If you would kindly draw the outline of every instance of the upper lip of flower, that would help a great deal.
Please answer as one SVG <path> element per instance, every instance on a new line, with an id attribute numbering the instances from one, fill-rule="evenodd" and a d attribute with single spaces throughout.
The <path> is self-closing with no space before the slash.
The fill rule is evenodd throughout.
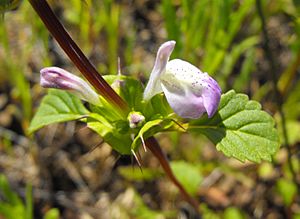
<path id="1" fill-rule="evenodd" d="M 150 100 L 155 94 L 162 92 L 162 89 L 160 85 L 160 77 L 161 73 L 165 71 L 167 63 L 174 48 L 176 43 L 175 41 L 168 41 L 164 43 L 163 43 L 158 50 L 154 66 L 150 75 L 149 81 L 145 89 L 144 95 L 144 99 L 146 100 Z"/>
<path id="2" fill-rule="evenodd" d="M 198 68 L 187 62 L 179 59 L 176 59 L 169 61 L 169 58 L 175 46 L 175 41 L 168 41 L 161 45 L 158 51 L 153 69 L 150 75 L 150 78 L 144 92 L 144 100 L 148 101 L 155 95 L 159 93 L 164 92 L 167 100 L 173 110 L 180 116 L 186 118 L 199 118 L 206 111 L 209 117 L 212 117 L 217 110 L 221 95 L 221 90 L 217 82 L 206 73 L 202 73 Z"/>

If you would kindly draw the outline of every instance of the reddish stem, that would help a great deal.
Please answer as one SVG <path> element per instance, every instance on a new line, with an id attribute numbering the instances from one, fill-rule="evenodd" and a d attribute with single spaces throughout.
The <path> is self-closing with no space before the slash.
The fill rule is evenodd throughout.
<path id="1" fill-rule="evenodd" d="M 146 146 L 154 155 L 159 161 L 162 167 L 167 175 L 170 179 L 177 187 L 185 200 L 191 204 L 195 209 L 198 213 L 199 211 L 199 205 L 198 201 L 191 197 L 180 183 L 176 178 L 173 173 L 168 160 L 157 141 L 154 137 L 149 137 L 145 142 Z"/>
<path id="2" fill-rule="evenodd" d="M 99 93 L 109 102 L 114 105 L 122 112 L 127 113 L 128 111 L 128 106 L 126 102 L 117 94 L 98 72 L 95 68 L 90 62 L 77 45 L 72 39 L 63 26 L 57 18 L 48 4 L 45 0 L 28 0 L 41 19 L 49 31 L 59 44 L 68 56 L 77 67 L 84 76 Z"/>

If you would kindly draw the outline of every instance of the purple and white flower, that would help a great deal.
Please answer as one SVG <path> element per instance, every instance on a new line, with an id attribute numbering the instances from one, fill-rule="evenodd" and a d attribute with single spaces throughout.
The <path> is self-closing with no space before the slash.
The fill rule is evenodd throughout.
<path id="1" fill-rule="evenodd" d="M 180 59 L 176 59 L 169 61 L 170 56 L 175 46 L 175 41 L 168 41 L 161 45 L 158 51 L 153 69 L 150 75 L 150 78 L 144 92 L 144 100 L 148 101 L 155 95 L 164 91 L 164 93 L 168 102 L 175 113 L 184 118 L 190 118 L 195 119 L 200 117 L 205 113 L 207 113 L 209 118 L 213 116 L 217 110 L 220 100 L 221 94 L 221 90 L 217 82 L 206 73 L 204 73 L 196 67 L 189 63 Z"/>
<path id="2" fill-rule="evenodd" d="M 70 73 L 63 69 L 56 67 L 46 67 L 48 68 L 44 68 L 39 72 L 41 73 L 40 82 L 41 86 L 45 88 L 53 88 L 65 90 L 69 91 L 77 96 L 82 99 L 92 104 L 97 105 L 101 105 L 100 98 L 99 100 L 99 95 L 93 90 L 89 84 L 79 77 L 71 73 Z"/>

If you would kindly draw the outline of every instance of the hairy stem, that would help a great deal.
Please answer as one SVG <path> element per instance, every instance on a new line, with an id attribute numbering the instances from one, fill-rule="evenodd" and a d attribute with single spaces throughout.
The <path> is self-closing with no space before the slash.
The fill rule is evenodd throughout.
<path id="1" fill-rule="evenodd" d="M 119 111 L 125 114 L 128 113 L 128 106 L 124 100 L 120 97 L 102 77 L 76 44 L 72 39 L 63 26 L 57 18 L 48 4 L 45 0 L 28 0 L 41 19 L 49 31 L 59 44 L 68 56 L 77 67 L 84 76 L 91 84 L 107 101 L 116 106 Z"/>
<path id="2" fill-rule="evenodd" d="M 166 157 L 157 141 L 154 137 L 149 137 L 145 142 L 146 146 L 154 155 L 159 161 L 162 167 L 167 175 L 170 179 L 177 187 L 185 200 L 191 204 L 195 209 L 198 213 L 199 211 L 199 205 L 198 201 L 191 197 L 180 183 L 176 178 L 173 173 L 168 161 L 167 157 Z"/>
<path id="3" fill-rule="evenodd" d="M 275 95 L 275 97 L 277 108 L 281 117 L 281 124 L 283 132 L 283 135 L 284 145 L 287 149 L 288 155 L 288 165 L 293 177 L 293 180 L 296 184 L 299 191 L 299 185 L 297 181 L 296 172 L 293 165 L 292 160 L 292 152 L 291 147 L 289 143 L 287 132 L 286 121 L 285 115 L 283 111 L 283 98 L 277 86 L 278 78 L 276 74 L 277 70 L 277 66 L 276 66 L 272 51 L 269 45 L 269 36 L 267 30 L 265 18 L 263 13 L 261 0 L 256 0 L 256 6 L 259 17 L 261 21 L 262 27 L 262 31 L 264 39 L 263 46 L 265 54 L 270 66 L 270 74 Z"/>

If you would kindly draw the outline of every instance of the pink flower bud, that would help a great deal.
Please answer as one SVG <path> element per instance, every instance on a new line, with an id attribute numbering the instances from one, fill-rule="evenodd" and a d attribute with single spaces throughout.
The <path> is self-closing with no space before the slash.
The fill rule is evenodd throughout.
<path id="1" fill-rule="evenodd" d="M 139 127 L 144 123 L 145 119 L 145 118 L 140 112 L 136 112 L 134 111 L 130 113 L 129 114 L 127 118 L 128 119 L 130 128 L 134 128 Z"/>
<path id="2" fill-rule="evenodd" d="M 63 69 L 56 67 L 46 67 L 48 68 L 43 68 L 40 72 L 41 74 L 40 83 L 42 87 L 47 88 L 53 88 L 65 90 L 69 91 L 76 95 L 80 98 L 86 101 L 95 105 L 101 105 L 100 100 L 98 94 L 91 88 L 89 84 L 82 79 L 75 75 L 68 72 Z"/>

